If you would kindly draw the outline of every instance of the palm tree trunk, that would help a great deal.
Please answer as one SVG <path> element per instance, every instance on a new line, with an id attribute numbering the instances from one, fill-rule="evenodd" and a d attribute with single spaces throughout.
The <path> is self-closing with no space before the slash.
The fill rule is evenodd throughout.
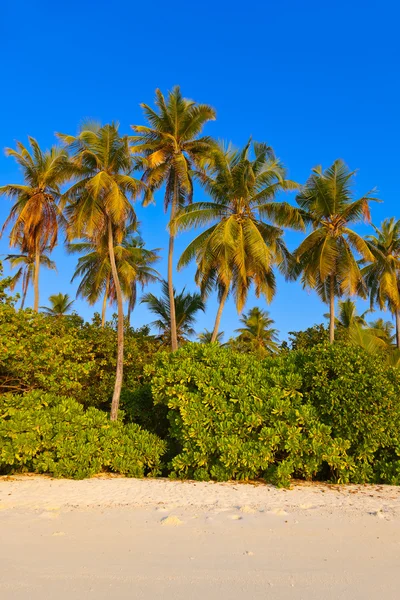
<path id="1" fill-rule="evenodd" d="M 168 286 L 170 309 L 170 318 L 171 340 L 171 350 L 176 351 L 178 347 L 175 305 L 173 282 L 173 262 L 174 242 L 175 236 L 170 231 L 168 259 Z M 171 221 L 175 217 L 177 200 L 177 179 L 175 175 L 174 192 L 171 209 Z"/>
<path id="2" fill-rule="evenodd" d="M 22 298 L 20 308 L 19 310 L 23 310 L 24 308 L 27 292 L 29 281 L 29 277 L 24 275 L 22 289 L 23 295 L 22 293 Z"/>
<path id="3" fill-rule="evenodd" d="M 35 259 L 34 280 L 34 311 L 38 313 L 39 307 L 39 280 L 40 258 L 40 252 L 39 239 L 36 243 Z"/>
<path id="4" fill-rule="evenodd" d="M 123 373 L 124 343 L 124 325 L 123 302 L 121 288 L 115 260 L 113 234 L 111 221 L 109 219 L 108 226 L 108 243 L 109 255 L 113 279 L 116 293 L 118 310 L 117 337 L 117 355 L 116 376 L 113 396 L 112 400 L 110 417 L 111 421 L 117 421 L 120 397 L 122 385 Z"/>
<path id="5" fill-rule="evenodd" d="M 106 283 L 106 287 L 103 300 L 102 311 L 102 320 L 101 325 L 104 329 L 106 317 L 106 310 L 107 302 L 109 291 L 109 285 L 110 279 L 108 276 Z"/>
<path id="6" fill-rule="evenodd" d="M 400 310 L 399 308 L 396 312 L 396 343 L 397 349 L 399 349 L 400 351 Z"/>
<path id="7" fill-rule="evenodd" d="M 215 342 L 217 339 L 221 319 L 223 310 L 228 296 L 229 290 L 229 289 L 228 285 L 225 289 L 220 302 L 215 321 L 215 323 L 211 339 L 211 342 Z"/>
<path id="8" fill-rule="evenodd" d="M 334 279 L 332 275 L 330 277 L 330 299 L 329 297 L 330 305 L 330 312 L 329 335 L 329 340 L 331 344 L 334 342 L 334 338 L 335 316 L 335 304 L 334 283 Z"/>

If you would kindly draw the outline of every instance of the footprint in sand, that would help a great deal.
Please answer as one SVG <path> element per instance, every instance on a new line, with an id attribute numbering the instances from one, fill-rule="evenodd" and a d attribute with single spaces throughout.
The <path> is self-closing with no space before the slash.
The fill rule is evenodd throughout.
<path id="1" fill-rule="evenodd" d="M 181 521 L 177 516 L 171 515 L 162 519 L 161 520 L 161 525 L 166 526 L 178 526 L 184 523 Z"/>
<path id="2" fill-rule="evenodd" d="M 241 520 L 243 517 L 239 515 L 231 515 L 230 514 L 229 519 L 234 520 Z"/>

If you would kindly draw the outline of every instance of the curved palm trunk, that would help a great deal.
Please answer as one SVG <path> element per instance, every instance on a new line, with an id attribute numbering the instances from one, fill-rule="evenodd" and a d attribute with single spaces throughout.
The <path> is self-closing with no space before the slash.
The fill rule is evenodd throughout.
<path id="1" fill-rule="evenodd" d="M 28 287 L 29 283 L 29 277 L 25 275 L 24 275 L 22 288 L 22 292 L 23 292 L 21 301 L 20 310 L 23 310 L 24 308 L 27 292 Z"/>
<path id="2" fill-rule="evenodd" d="M 122 385 L 123 373 L 124 341 L 124 323 L 123 304 L 121 288 L 116 265 L 114 250 L 114 244 L 111 220 L 108 223 L 108 243 L 109 255 L 113 279 L 116 293 L 118 310 L 117 339 L 117 357 L 116 376 L 113 396 L 112 400 L 110 417 L 111 421 L 117 421 L 120 397 Z"/>
<path id="3" fill-rule="evenodd" d="M 175 236 L 170 232 L 168 258 L 168 287 L 170 307 L 170 317 L 171 339 L 171 350 L 176 351 L 178 347 L 175 305 L 173 282 L 173 260 L 174 242 Z M 175 177 L 174 194 L 171 209 L 171 220 L 175 217 L 177 200 L 177 181 Z"/>
<path id="4" fill-rule="evenodd" d="M 331 344 L 334 342 L 334 338 L 335 316 L 335 305 L 334 284 L 334 280 L 333 276 L 330 276 L 330 296 L 329 300 L 330 304 L 330 312 L 329 335 L 329 340 Z"/>
<path id="5" fill-rule="evenodd" d="M 229 287 L 226 287 L 220 302 L 216 317 L 213 331 L 211 339 L 211 342 L 215 342 L 217 339 L 218 334 L 220 326 L 220 323 L 223 311 L 228 295 L 229 291 Z"/>
<path id="6" fill-rule="evenodd" d="M 106 287 L 103 300 L 102 309 L 102 318 L 101 325 L 104 329 L 106 318 L 106 309 L 109 290 L 110 277 L 108 277 L 106 283 Z"/>
<path id="7" fill-rule="evenodd" d="M 396 343 L 397 349 L 399 349 L 400 351 L 400 310 L 399 308 L 396 312 Z"/>
<path id="8" fill-rule="evenodd" d="M 39 307 L 39 280 L 40 258 L 40 250 L 39 243 L 37 240 L 36 246 L 35 257 L 34 280 L 34 311 L 38 313 Z"/>

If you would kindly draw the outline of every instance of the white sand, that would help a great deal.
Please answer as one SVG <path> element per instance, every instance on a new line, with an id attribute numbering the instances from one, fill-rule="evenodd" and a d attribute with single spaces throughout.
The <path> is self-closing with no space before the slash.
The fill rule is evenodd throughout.
<path id="1" fill-rule="evenodd" d="M 298 485 L 290 490 L 278 490 L 270 486 L 231 483 L 223 484 L 115 478 L 98 478 L 82 481 L 56 480 L 42 477 L 23 476 L 11 478 L 0 478 L 0 600 L 77 600 L 84 599 L 185 600 L 290 599 L 303 600 L 374 599 L 397 600 L 400 596 L 398 577 L 400 561 L 400 488 L 388 486 L 350 486 Z"/>

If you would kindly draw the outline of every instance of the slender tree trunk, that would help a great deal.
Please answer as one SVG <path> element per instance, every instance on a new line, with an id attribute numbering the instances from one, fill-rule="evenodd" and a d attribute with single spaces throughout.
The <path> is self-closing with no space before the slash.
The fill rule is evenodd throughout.
<path id="1" fill-rule="evenodd" d="M 121 288 L 115 260 L 113 234 L 111 221 L 109 219 L 108 226 L 108 243 L 109 255 L 113 279 L 116 293 L 118 310 L 117 337 L 117 360 L 115 386 L 112 400 L 110 417 L 111 421 L 117 421 L 120 397 L 122 385 L 123 373 L 124 343 L 124 325 L 123 302 Z"/>
<path id="2" fill-rule="evenodd" d="M 23 310 L 24 308 L 27 292 L 29 282 L 29 278 L 24 276 L 23 280 L 22 291 L 23 292 L 22 297 L 20 308 L 19 310 Z"/>
<path id="3" fill-rule="evenodd" d="M 170 233 L 168 259 L 168 285 L 170 308 L 170 318 L 171 340 L 171 350 L 176 351 L 178 347 L 175 305 L 173 282 L 173 263 L 174 241 L 175 237 L 174 234 Z M 175 175 L 174 192 L 171 209 L 171 222 L 176 215 L 177 193 L 177 180 Z"/>
<path id="4" fill-rule="evenodd" d="M 329 340 L 331 344 L 334 342 L 335 322 L 335 299 L 334 280 L 333 276 L 330 276 L 330 287 L 329 291 L 330 295 L 329 299 L 330 305 L 330 313 L 329 334 Z"/>
<path id="5" fill-rule="evenodd" d="M 224 292 L 220 302 L 216 317 L 213 331 L 211 339 L 211 342 L 215 342 L 217 339 L 218 334 L 223 310 L 229 293 L 229 288 L 227 285 Z"/>
<path id="6" fill-rule="evenodd" d="M 396 345 L 399 350 L 400 350 L 400 310 L 399 308 L 396 312 Z"/>
<path id="7" fill-rule="evenodd" d="M 39 307 L 39 280 L 40 258 L 40 250 L 39 241 L 37 241 L 36 244 L 35 258 L 34 281 L 34 311 L 38 313 Z"/>
<path id="8" fill-rule="evenodd" d="M 108 276 L 106 283 L 106 287 L 103 300 L 102 311 L 102 320 L 101 325 L 104 329 L 106 318 L 106 310 L 107 302 L 109 291 L 109 285 L 110 279 Z"/>

